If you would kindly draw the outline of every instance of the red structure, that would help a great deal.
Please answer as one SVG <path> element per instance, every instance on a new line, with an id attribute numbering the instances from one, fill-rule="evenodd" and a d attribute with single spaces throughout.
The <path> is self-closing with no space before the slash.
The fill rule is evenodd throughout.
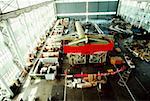
<path id="1" fill-rule="evenodd" d="M 112 50 L 114 46 L 114 42 L 111 40 L 110 39 L 108 44 L 86 44 L 83 46 L 68 46 L 68 45 L 63 47 L 64 49 L 64 53 L 76 53 L 89 54 L 93 54 L 94 52 L 105 51 L 111 51 Z"/>

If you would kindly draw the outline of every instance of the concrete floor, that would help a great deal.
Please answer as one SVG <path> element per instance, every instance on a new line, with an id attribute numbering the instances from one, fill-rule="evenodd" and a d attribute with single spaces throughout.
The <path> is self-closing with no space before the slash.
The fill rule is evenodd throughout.
<path id="1" fill-rule="evenodd" d="M 100 92 L 98 92 L 96 87 L 91 88 L 87 89 L 67 88 L 66 95 L 67 101 L 120 101 L 124 100 L 128 101 L 132 100 L 128 92 L 125 87 L 121 87 L 117 84 L 118 76 L 116 75 L 117 76 L 109 77 L 107 83 L 102 85 L 102 91 Z M 28 78 L 25 84 L 21 93 L 12 100 L 15 101 L 20 101 L 21 98 L 23 98 L 23 101 L 35 101 L 31 98 L 38 97 L 39 97 L 39 101 L 47 101 L 48 97 L 50 97 L 54 96 L 60 91 L 60 87 L 63 86 L 64 88 L 64 79 L 51 81 L 37 79 L 31 81 L 30 78 Z M 136 100 L 143 100 L 148 101 L 148 99 L 141 87 L 137 82 L 135 79 L 133 74 L 131 74 L 131 76 L 127 84 L 129 87 Z M 64 95 L 63 91 L 60 92 L 62 93 L 57 95 L 61 95 L 61 99 L 63 99 L 63 95 Z M 64 101 L 62 100 L 54 100 L 57 101 Z"/>
<path id="2" fill-rule="evenodd" d="M 51 95 L 52 90 L 53 86 L 58 85 L 59 83 L 59 85 L 63 84 L 64 80 L 59 81 L 55 80 L 54 81 L 46 80 L 42 79 L 30 80 L 30 77 L 28 77 L 25 84 L 24 85 L 21 91 L 22 92 L 18 94 L 13 100 L 14 101 L 20 101 L 21 97 L 23 100 L 24 101 L 35 101 L 32 99 L 36 98 L 40 98 L 39 99 L 38 101 L 47 101 L 48 97 L 52 96 Z"/>
<path id="3" fill-rule="evenodd" d="M 20 101 L 21 97 L 23 100 L 24 101 L 34 101 L 33 98 L 39 97 L 39 100 L 37 101 L 47 101 L 48 97 L 53 96 L 55 96 L 57 91 L 59 91 L 60 87 L 59 89 L 60 86 L 64 86 L 64 79 L 51 81 L 43 80 L 38 79 L 34 80 L 31 81 L 30 78 L 28 78 L 21 93 L 12 100 L 15 101 Z M 91 88 L 87 89 L 79 89 L 73 88 L 75 89 L 69 88 L 67 88 L 66 95 L 67 101 L 102 101 L 102 100 L 106 101 L 111 100 L 116 101 L 115 97 L 114 93 L 115 94 L 110 84 L 111 83 L 106 83 L 108 84 L 102 85 L 102 92 L 98 92 L 96 87 Z M 62 95 L 65 93 L 61 92 L 63 94 L 59 94 L 62 98 L 60 99 L 63 99 Z M 59 101 L 64 101 L 62 100 L 56 100 Z"/>
<path id="4" fill-rule="evenodd" d="M 111 101 L 109 100 L 114 101 L 116 101 L 114 94 L 114 90 L 113 92 L 112 88 L 108 82 L 107 84 L 103 85 L 102 86 L 102 90 L 100 93 L 97 89 L 97 87 L 95 87 L 84 89 L 75 89 L 67 88 L 67 101 Z"/>

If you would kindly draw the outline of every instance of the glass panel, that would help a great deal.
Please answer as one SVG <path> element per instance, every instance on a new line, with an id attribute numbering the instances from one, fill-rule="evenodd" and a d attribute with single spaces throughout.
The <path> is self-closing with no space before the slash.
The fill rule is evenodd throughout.
<path id="1" fill-rule="evenodd" d="M 4 1 L 0 1 L 0 7 L 3 13 L 9 12 L 15 10 L 19 9 L 18 8 L 19 5 L 19 8 L 22 8 L 37 4 L 47 1 L 48 0 L 2 0 Z"/>
<path id="2" fill-rule="evenodd" d="M 28 38 L 26 33 L 27 33 L 26 27 L 25 26 L 22 21 L 23 17 L 21 16 L 19 16 L 19 17 L 11 19 L 10 18 L 11 25 L 14 35 L 15 38 L 18 43 L 19 47 L 19 48 L 21 52 L 22 57 L 25 57 L 26 52 L 27 53 L 29 46 L 30 45 L 27 45 L 32 43 L 29 41 L 26 41 L 30 38 Z M 30 42 L 29 44 L 28 42 L 29 42 Z"/>
<path id="3" fill-rule="evenodd" d="M 57 13 L 61 14 L 59 13 L 79 13 L 86 12 L 86 3 L 84 2 L 80 2 L 82 3 L 60 3 L 56 4 L 56 7 Z"/>
<path id="4" fill-rule="evenodd" d="M 4 1 L 3 3 L 4 5 L 1 9 L 3 13 L 9 12 L 14 10 L 18 9 L 18 7 L 16 1 L 17 0 L 11 0 L 7 1 Z"/>
<path id="5" fill-rule="evenodd" d="M 16 64 L 15 66 L 12 60 L 12 56 L 10 52 L 7 48 L 6 46 L 4 47 L 0 50 L 0 56 L 1 54 L 0 61 L 0 72 L 1 70 L 0 74 L 8 85 L 10 86 L 11 82 L 17 78 L 15 77 L 19 72 L 19 70 L 16 66 Z"/>
<path id="6" fill-rule="evenodd" d="M 24 62 L 26 62 L 26 57 L 29 51 L 31 52 L 31 49 L 33 52 L 33 48 L 36 47 L 37 43 L 42 35 L 44 35 L 46 30 L 50 28 L 51 25 L 53 20 L 54 20 L 54 12 L 53 3 L 49 4 L 51 5 L 44 6 L 37 9 L 35 9 L 29 12 L 30 13 L 25 13 L 15 18 L 13 18 L 9 19 L 10 23 L 10 25 L 12 28 L 13 34 L 15 38 L 17 43 L 18 43 L 18 47 L 20 51 L 20 54 L 23 58 Z M 50 13 L 47 13 L 48 12 Z"/>

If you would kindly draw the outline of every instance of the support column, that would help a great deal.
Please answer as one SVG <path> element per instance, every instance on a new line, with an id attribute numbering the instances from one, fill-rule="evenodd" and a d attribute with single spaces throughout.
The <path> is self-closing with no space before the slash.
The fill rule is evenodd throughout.
<path id="1" fill-rule="evenodd" d="M 86 21 L 87 23 L 89 19 L 88 18 L 88 4 L 89 6 L 88 1 L 86 1 Z"/>
<path id="2" fill-rule="evenodd" d="M 19 57 L 20 63 L 20 64 L 22 68 L 18 68 L 21 70 L 24 69 L 25 63 L 23 60 L 23 59 L 20 53 L 19 46 L 14 36 L 14 35 L 11 25 L 10 27 L 10 23 L 8 19 L 7 21 L 6 19 L 5 24 L 6 25 L 9 36 L 14 46 L 14 51 L 15 49 L 18 59 Z M 18 66 L 17 65 L 17 67 L 18 67 Z"/>
<path id="3" fill-rule="evenodd" d="M 53 18 L 57 19 L 57 14 L 56 5 L 56 1 L 53 1 L 54 14 L 56 16 Z"/>
<path id="4" fill-rule="evenodd" d="M 118 0 L 117 8 L 116 12 L 117 11 L 116 13 L 117 17 L 120 13 L 121 4 L 122 0 Z"/>
<path id="5" fill-rule="evenodd" d="M 16 63 L 15 64 L 21 72 L 22 68 L 19 63 L 19 65 L 18 66 L 15 60 L 18 59 L 17 53 L 15 49 L 14 48 L 13 44 L 10 38 L 9 33 L 6 27 L 5 22 L 0 23 L 2 24 L 2 26 L 1 24 L 2 28 L 0 32 L 0 37 L 4 37 L 2 39 L 4 40 L 1 40 L 3 44 L 1 45 L 3 47 L 2 45 L 4 45 L 5 48 L 6 46 L 12 55 L 13 59 L 12 61 Z"/>

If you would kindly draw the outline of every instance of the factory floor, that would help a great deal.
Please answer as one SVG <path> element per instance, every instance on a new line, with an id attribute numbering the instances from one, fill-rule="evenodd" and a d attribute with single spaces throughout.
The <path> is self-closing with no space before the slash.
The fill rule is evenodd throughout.
<path id="1" fill-rule="evenodd" d="M 48 97 L 50 97 L 54 96 L 58 93 L 59 93 L 59 87 L 63 87 L 64 89 L 64 79 L 62 79 L 58 81 L 56 80 L 52 81 L 42 80 L 38 79 L 33 81 L 30 81 L 30 83 L 28 83 L 29 78 L 24 86 L 24 88 L 19 95 L 14 98 L 13 101 L 20 101 L 21 97 L 23 101 L 34 101 L 33 98 L 38 98 L 40 99 L 36 101 L 47 101 Z M 112 88 L 110 84 L 111 83 L 106 83 L 108 84 L 102 85 L 102 90 L 100 93 L 97 89 L 97 87 L 90 88 L 84 89 L 79 89 L 73 88 L 75 89 L 69 88 L 67 88 L 66 95 L 66 100 L 69 101 L 95 101 L 108 100 L 112 100 L 116 101 L 115 97 L 115 93 Z M 63 101 L 62 100 L 64 96 L 64 90 L 58 95 L 62 97 L 59 101 Z M 55 88 L 55 91 L 52 89 Z M 25 87 L 26 86 L 28 87 Z M 57 90 L 57 93 L 56 92 Z"/>
<path id="2" fill-rule="evenodd" d="M 67 88 L 65 98 L 66 96 L 66 101 L 115 101 L 128 100 L 126 101 L 132 100 L 126 88 L 125 87 L 121 87 L 117 84 L 118 76 L 116 75 L 117 76 L 109 77 L 107 83 L 102 85 L 102 90 L 100 91 L 97 90 L 97 87 L 95 87 L 84 89 L 71 88 Z M 13 99 L 13 101 L 20 101 L 21 97 L 23 100 L 24 101 L 34 101 L 33 98 L 38 98 L 40 99 L 35 101 L 48 101 L 47 99 L 50 97 L 54 96 L 56 97 L 60 97 L 61 100 L 53 100 L 56 101 L 63 101 L 64 97 L 64 80 L 63 78 L 59 80 L 49 81 L 41 79 L 32 80 L 32 81 L 28 78 L 20 94 Z M 134 73 L 132 73 L 129 80 L 127 84 L 129 87 L 136 100 L 147 100 L 147 95 L 145 95 L 145 92 L 137 82 L 135 79 Z"/>
<path id="3" fill-rule="evenodd" d="M 13 100 L 14 101 L 20 101 L 22 97 L 22 100 L 25 101 L 35 101 L 32 99 L 37 98 L 39 98 L 39 101 L 47 101 L 48 97 L 51 95 L 52 87 L 57 84 L 58 84 L 57 81 L 53 80 L 55 81 L 49 81 L 42 79 L 30 80 L 30 79 L 29 77 L 26 81 L 26 82 L 23 87 L 21 91 Z M 60 82 L 58 83 L 60 84 L 64 81 Z"/>
<path id="4" fill-rule="evenodd" d="M 66 96 L 66 101 L 110 101 L 118 101 L 125 100 L 129 101 L 132 100 L 132 99 L 129 93 L 125 87 L 122 87 L 117 84 L 119 77 L 120 76 L 116 75 L 114 76 L 110 76 L 106 79 L 108 79 L 107 83 L 102 85 L 102 90 L 99 92 L 96 87 L 84 89 L 71 88 L 67 88 L 66 91 L 65 98 Z M 42 79 L 38 79 L 32 80 L 28 77 L 23 87 L 22 88 L 21 93 L 14 98 L 13 101 L 20 101 L 21 97 L 23 100 L 24 101 L 34 101 L 33 98 L 38 98 L 40 99 L 35 101 L 48 101 L 47 99 L 50 97 L 54 96 L 57 98 L 59 98 L 59 100 L 53 100 L 56 101 L 63 101 L 64 97 L 64 86 L 65 82 L 63 77 L 60 79 L 59 79 L 52 81 Z M 149 86 L 147 81 L 145 84 L 144 85 L 144 88 L 146 84 L 147 86 L 146 90 L 142 88 L 142 87 L 138 81 L 136 81 L 140 79 L 137 73 L 137 70 L 145 67 L 142 67 L 144 66 L 147 66 L 139 61 L 141 60 L 135 60 L 137 67 L 135 70 L 133 70 L 127 83 L 128 86 L 131 92 L 136 100 L 143 100 L 148 101 L 149 98 L 148 95 L 149 92 L 147 91 Z M 67 62 L 68 61 L 64 61 L 63 66 L 62 64 L 63 70 L 69 66 Z M 142 79 L 142 80 L 146 80 L 149 78 L 144 78 L 146 79 Z"/>
<path id="5" fill-rule="evenodd" d="M 66 96 L 66 101 L 121 101 L 123 100 L 128 101 L 133 100 L 125 87 L 122 87 L 117 84 L 119 77 L 118 75 L 114 75 L 116 76 L 112 76 L 108 77 L 108 79 L 107 83 L 102 85 L 102 90 L 100 91 L 97 90 L 97 87 L 90 88 L 84 89 L 71 88 L 67 88 L 66 91 L 65 98 Z M 28 77 L 21 91 L 21 93 L 14 98 L 13 101 L 20 101 L 21 97 L 23 100 L 24 101 L 34 101 L 33 98 L 38 98 L 40 99 L 36 101 L 47 101 L 48 98 L 54 96 L 57 98 L 53 101 L 63 101 L 64 97 L 64 78 L 62 78 L 58 80 L 50 81 L 44 80 L 42 79 L 30 80 L 30 77 Z M 140 60 L 141 59 L 133 58 L 134 61 L 136 65 L 136 69 L 132 70 L 132 72 L 130 75 L 130 77 L 127 83 L 127 85 L 129 88 L 135 99 L 136 100 L 143 101 L 147 101 L 150 99 L 149 88 L 150 90 L 149 81 L 149 70 L 146 70 L 149 68 L 149 64 Z M 65 60 L 62 66 L 63 68 L 62 67 L 63 70 L 69 66 L 66 60 Z M 122 49 L 122 50 L 130 55 L 127 50 Z M 55 100 L 58 98 L 59 98 L 59 100 Z"/>
<path id="6" fill-rule="evenodd" d="M 97 90 L 97 87 L 95 87 L 84 89 L 71 88 L 67 88 L 66 93 L 66 101 L 106 101 L 111 100 L 115 101 L 126 100 L 131 100 L 131 99 L 128 93 L 125 88 L 120 87 L 112 81 L 109 81 L 115 79 L 110 78 L 110 79 L 107 83 L 102 85 L 102 90 L 100 91 Z M 34 101 L 33 98 L 38 98 L 40 99 L 36 101 L 48 101 L 47 99 L 50 97 L 54 96 L 61 97 L 60 100 L 56 100 L 58 101 L 62 101 L 64 98 L 64 80 L 65 79 L 50 81 L 38 79 L 32 81 L 28 78 L 24 86 L 24 87 L 19 95 L 14 98 L 13 101 L 20 101 L 21 97 L 23 101 Z M 60 91 L 60 86 L 61 88 L 62 86 L 63 90 Z M 54 101 L 56 101 L 55 99 Z"/>

